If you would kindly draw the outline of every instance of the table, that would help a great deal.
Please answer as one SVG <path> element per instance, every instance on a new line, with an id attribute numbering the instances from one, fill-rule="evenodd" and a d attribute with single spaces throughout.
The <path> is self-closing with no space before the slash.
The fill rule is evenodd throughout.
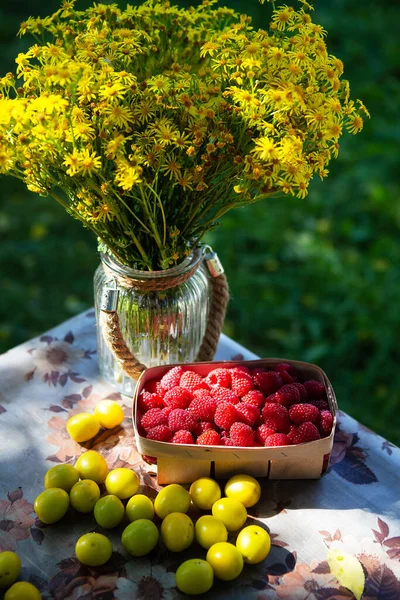
<path id="1" fill-rule="evenodd" d="M 110 532 L 114 550 L 112 558 L 104 567 L 93 569 L 80 565 L 74 556 L 74 545 L 79 536 L 89 531 L 99 530 L 92 516 L 68 513 L 57 525 L 45 526 L 36 519 L 33 510 L 34 499 L 43 490 L 43 477 L 47 469 L 61 462 L 73 463 L 84 448 L 69 439 L 65 429 L 66 420 L 75 413 L 92 410 L 100 399 L 113 398 L 124 407 L 126 418 L 121 428 L 100 434 L 91 446 L 102 452 L 111 468 L 130 465 L 141 475 L 141 491 L 153 498 L 158 490 L 153 467 L 145 464 L 135 449 L 129 398 L 122 397 L 100 378 L 96 363 L 94 311 L 88 311 L 60 325 L 39 338 L 27 342 L 0 357 L 0 452 L 1 472 L 0 495 L 0 549 L 17 551 L 22 560 L 21 578 L 36 584 L 45 599 L 68 600 L 82 599 L 111 600 L 166 600 L 184 598 L 174 587 L 174 572 L 182 560 L 205 554 L 198 546 L 186 552 L 184 557 L 168 552 L 161 546 L 151 554 L 151 558 L 134 559 L 125 553 L 120 542 L 121 528 Z M 366 574 L 365 599 L 400 600 L 400 479 L 400 450 L 341 411 L 329 472 L 319 481 L 264 481 L 261 503 L 249 511 L 250 518 L 262 521 L 269 529 L 273 545 L 270 554 L 262 564 L 254 566 L 246 565 L 239 579 L 230 583 L 217 582 L 207 598 L 315 600 L 340 600 L 354 597 L 332 577 L 326 562 L 328 548 L 335 546 L 358 557 Z M 252 359 L 258 357 L 223 335 L 215 359 Z"/>

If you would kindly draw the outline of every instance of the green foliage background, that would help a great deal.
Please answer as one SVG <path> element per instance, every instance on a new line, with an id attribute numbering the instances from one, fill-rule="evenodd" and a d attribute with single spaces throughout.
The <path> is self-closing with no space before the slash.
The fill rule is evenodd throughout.
<path id="1" fill-rule="evenodd" d="M 339 159 L 332 165 L 330 177 L 324 182 L 312 182 L 310 195 L 304 200 L 289 198 L 268 201 L 231 212 L 209 239 L 221 257 L 229 279 L 232 297 L 224 331 L 263 357 L 277 356 L 315 362 L 326 371 L 334 386 L 340 407 L 393 442 L 400 444 L 400 271 L 400 186 L 397 178 L 400 135 L 398 108 L 400 104 L 400 39 L 398 35 L 400 8 L 389 0 L 331 0 L 327 2 L 316 0 L 315 19 L 327 28 L 329 50 L 345 62 L 345 76 L 351 80 L 353 98 L 362 98 L 373 116 L 359 136 L 347 136 L 342 141 Z M 4 351 L 38 334 L 86 308 L 92 304 L 92 276 L 98 262 L 95 239 L 50 199 L 41 198 L 26 191 L 21 183 L 2 176 L 0 183 L 0 263 L 1 277 L 0 350 Z M 0 9 L 0 70 L 2 74 L 13 68 L 13 58 L 31 43 L 14 37 L 20 22 L 30 15 L 45 15 L 58 8 L 57 0 L 3 0 Z M 228 0 L 227 4 L 252 15 L 256 26 L 266 26 L 270 6 L 242 0 Z M 89 4 L 88 0 L 77 3 L 83 8 Z"/>

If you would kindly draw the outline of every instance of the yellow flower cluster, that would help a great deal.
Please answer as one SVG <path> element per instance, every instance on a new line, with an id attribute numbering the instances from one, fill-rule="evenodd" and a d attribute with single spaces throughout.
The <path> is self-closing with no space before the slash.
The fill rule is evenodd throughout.
<path id="1" fill-rule="evenodd" d="M 136 7 L 96 4 L 84 11 L 75 10 L 75 0 L 64 0 L 59 11 L 46 18 L 30 18 L 20 26 L 20 34 L 31 33 L 37 42 L 26 53 L 16 56 L 17 72 L 0 78 L 0 173 L 8 173 L 25 181 L 29 189 L 43 195 L 49 194 L 97 234 L 102 244 L 123 263 L 137 268 L 164 269 L 179 262 L 228 209 L 283 192 L 305 198 L 312 175 L 327 176 L 330 159 L 337 156 L 342 132 L 358 133 L 364 125 L 360 112 L 368 113 L 360 100 L 357 105 L 349 98 L 349 83 L 342 79 L 343 62 L 327 52 L 324 28 L 312 22 L 309 3 L 302 0 L 300 10 L 285 5 L 273 10 L 269 30 L 253 30 L 248 17 L 227 8 L 214 7 L 214 0 L 204 0 L 200 6 L 184 9 L 150 0 Z"/>

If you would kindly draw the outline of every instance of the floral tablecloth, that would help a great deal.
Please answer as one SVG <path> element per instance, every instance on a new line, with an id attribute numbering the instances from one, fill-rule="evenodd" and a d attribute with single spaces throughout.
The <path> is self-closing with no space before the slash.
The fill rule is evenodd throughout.
<path id="1" fill-rule="evenodd" d="M 33 501 L 43 488 L 43 476 L 48 468 L 61 462 L 74 462 L 84 448 L 70 439 L 65 428 L 66 420 L 75 413 L 92 410 L 100 399 L 111 398 L 123 405 L 126 417 L 121 428 L 99 434 L 90 445 L 105 455 L 110 468 L 129 465 L 141 474 L 142 492 L 154 497 L 158 488 L 153 468 L 143 463 L 135 448 L 130 412 L 130 399 L 117 393 L 101 379 L 97 368 L 94 312 L 88 311 L 62 324 L 41 337 L 21 345 L 0 357 L 0 550 L 15 550 L 22 559 L 21 579 L 32 581 L 40 590 L 43 598 L 99 600 L 165 600 L 183 597 L 174 586 L 174 573 L 178 565 L 189 556 L 205 556 L 199 546 L 185 552 L 185 558 L 178 554 L 168 553 L 162 545 L 147 558 L 135 559 L 126 554 L 121 544 L 119 529 L 106 533 L 112 539 L 114 551 L 109 563 L 97 569 L 81 566 L 74 555 L 74 545 L 79 536 L 97 528 L 93 517 L 71 512 L 56 525 L 44 526 L 33 513 Z M 256 599 L 283 598 L 290 600 L 342 600 L 353 597 L 352 593 L 340 586 L 330 573 L 327 563 L 327 550 L 334 545 L 356 556 L 363 566 L 367 578 L 363 599 L 400 600 L 400 450 L 341 411 L 329 472 L 319 481 L 264 481 L 261 501 L 255 509 L 249 509 L 249 520 L 262 521 L 269 529 L 273 545 L 269 556 L 259 566 L 246 565 L 239 579 L 231 583 L 217 582 L 207 597 L 214 598 Z M 222 335 L 216 359 L 257 358 L 253 354 Z"/>

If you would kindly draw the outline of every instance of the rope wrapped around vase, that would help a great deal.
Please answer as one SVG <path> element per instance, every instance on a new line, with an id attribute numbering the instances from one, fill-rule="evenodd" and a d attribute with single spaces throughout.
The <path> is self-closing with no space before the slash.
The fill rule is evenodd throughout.
<path id="1" fill-rule="evenodd" d="M 206 329 L 203 340 L 195 360 L 196 362 L 211 361 L 214 357 L 224 321 L 229 295 L 229 289 L 223 267 L 216 253 L 211 250 L 204 257 L 210 274 L 211 292 L 211 300 Z M 104 291 L 100 304 L 100 325 L 103 336 L 113 354 L 117 358 L 122 369 L 127 375 L 136 380 L 146 368 L 131 352 L 122 336 L 117 310 L 118 296 L 118 289 L 109 288 Z M 145 281 L 119 275 L 104 265 L 102 266 L 110 276 L 122 287 L 130 288 L 141 292 L 162 291 L 178 286 L 190 278 L 201 264 L 197 263 L 192 269 L 178 276 Z"/>

